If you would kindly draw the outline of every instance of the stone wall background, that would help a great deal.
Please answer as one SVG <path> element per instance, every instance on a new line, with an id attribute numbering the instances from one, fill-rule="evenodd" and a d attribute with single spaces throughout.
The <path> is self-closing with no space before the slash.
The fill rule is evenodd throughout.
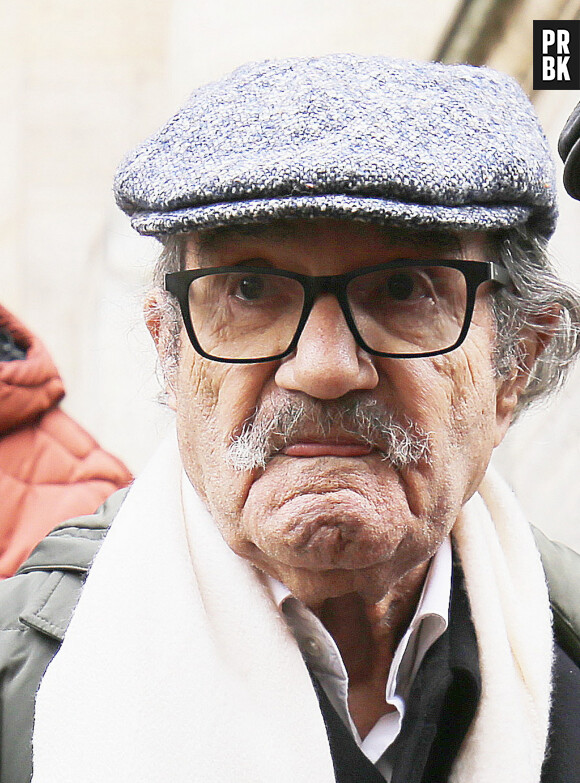
<path id="1" fill-rule="evenodd" d="M 138 473 L 172 417 L 155 401 L 159 387 L 153 349 L 141 319 L 141 304 L 157 243 L 137 237 L 112 201 L 111 184 L 114 171 L 123 154 L 165 120 L 195 86 L 217 77 L 248 60 L 339 51 L 487 62 L 514 75 L 530 89 L 532 18 L 579 18 L 580 2 L 521 0 L 295 0 L 275 4 L 265 0 L 71 0 L 0 0 L 0 300 L 46 341 L 69 390 L 63 407 Z M 517 491 L 531 519 L 549 533 L 580 548 L 580 482 L 575 478 L 580 469 L 580 371 L 576 371 L 567 389 L 547 407 L 529 413 L 512 428 L 495 461 Z M 580 285 L 580 204 L 563 195 L 561 225 L 552 244 L 563 274 Z M 531 94 L 552 144 L 580 95 L 567 90 Z"/>

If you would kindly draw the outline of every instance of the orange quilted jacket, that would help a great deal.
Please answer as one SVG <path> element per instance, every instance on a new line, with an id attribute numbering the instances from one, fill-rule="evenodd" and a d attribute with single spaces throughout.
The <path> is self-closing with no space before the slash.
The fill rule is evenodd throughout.
<path id="1" fill-rule="evenodd" d="M 92 513 L 111 493 L 130 482 L 132 476 L 121 462 L 103 449 L 84 429 L 59 408 L 59 403 L 64 395 L 63 383 L 46 349 L 38 339 L 0 304 L 0 330 L 10 333 L 18 347 L 26 351 L 25 358 L 0 362 L 0 579 L 12 575 L 38 542 L 57 524 L 73 516 Z"/>

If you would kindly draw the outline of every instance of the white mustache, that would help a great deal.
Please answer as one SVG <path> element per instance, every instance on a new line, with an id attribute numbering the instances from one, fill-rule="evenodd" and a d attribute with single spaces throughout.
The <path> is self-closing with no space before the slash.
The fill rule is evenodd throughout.
<path id="1" fill-rule="evenodd" d="M 269 461 L 283 449 L 302 439 L 326 439 L 343 435 L 354 436 L 363 443 L 377 449 L 385 459 L 398 469 L 424 462 L 430 462 L 430 436 L 407 417 L 402 422 L 385 406 L 375 400 L 356 398 L 324 402 L 308 398 L 286 397 L 274 410 L 265 405 L 260 406 L 243 426 L 241 433 L 232 440 L 227 452 L 227 459 L 236 470 L 243 471 L 266 467 Z"/>

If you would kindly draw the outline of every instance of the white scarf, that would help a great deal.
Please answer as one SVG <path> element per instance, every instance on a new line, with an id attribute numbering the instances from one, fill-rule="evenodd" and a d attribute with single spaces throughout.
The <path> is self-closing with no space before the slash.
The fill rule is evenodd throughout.
<path id="1" fill-rule="evenodd" d="M 247 783 L 332 783 L 334 775 L 324 724 L 310 679 L 295 642 L 256 570 L 229 550 L 183 472 L 174 433 L 164 443 L 130 491 L 96 559 L 61 648 L 49 666 L 37 696 L 34 735 L 34 783 Z M 488 474 L 479 495 L 467 504 L 455 529 L 480 648 L 483 691 L 480 707 L 453 770 L 453 783 L 538 783 L 546 741 L 549 709 L 551 650 L 550 610 L 541 566 L 529 529 L 507 487 Z"/>

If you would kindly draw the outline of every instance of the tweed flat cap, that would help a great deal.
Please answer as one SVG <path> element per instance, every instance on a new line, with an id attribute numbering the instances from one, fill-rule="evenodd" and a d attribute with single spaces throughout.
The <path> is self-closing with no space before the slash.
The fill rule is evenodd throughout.
<path id="1" fill-rule="evenodd" d="M 115 197 L 139 233 L 157 236 L 199 228 L 288 217 L 338 217 L 424 226 L 479 229 L 496 229 L 530 222 L 544 235 L 552 234 L 556 217 L 554 171 L 549 148 L 530 103 L 514 80 L 491 69 L 348 55 L 331 55 L 318 58 L 275 60 L 245 65 L 221 80 L 196 90 L 182 109 L 155 134 L 129 154 L 120 167 L 115 180 Z"/>
<path id="2" fill-rule="evenodd" d="M 558 146 L 558 150 L 564 163 L 564 184 L 567 191 L 573 198 L 580 200 L 580 103 L 578 103 L 568 119 L 560 135 Z"/>

